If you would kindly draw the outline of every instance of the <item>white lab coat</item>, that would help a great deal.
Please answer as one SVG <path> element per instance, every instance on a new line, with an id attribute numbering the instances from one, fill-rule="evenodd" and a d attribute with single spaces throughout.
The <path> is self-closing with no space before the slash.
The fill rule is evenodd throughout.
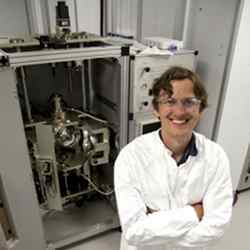
<path id="1" fill-rule="evenodd" d="M 190 156 L 186 162 L 177 167 L 175 160 L 171 156 L 171 151 L 166 148 L 159 136 L 159 130 L 154 132 L 140 136 L 123 148 L 118 157 L 115 164 L 115 189 L 119 215 L 123 233 L 122 233 L 120 250 L 157 250 L 180 249 L 201 249 L 213 243 L 222 236 L 231 218 L 233 194 L 230 173 L 228 158 L 222 148 L 217 144 L 206 138 L 202 134 L 195 133 L 196 145 L 198 152 L 198 156 Z M 204 215 L 200 223 L 193 207 L 188 205 L 203 201 Z M 146 206 L 159 211 L 146 215 Z"/>

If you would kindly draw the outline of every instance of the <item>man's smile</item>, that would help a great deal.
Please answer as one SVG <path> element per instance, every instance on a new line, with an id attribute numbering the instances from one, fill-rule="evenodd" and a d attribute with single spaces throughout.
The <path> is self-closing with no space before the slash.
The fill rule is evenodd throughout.
<path id="1" fill-rule="evenodd" d="M 191 117 L 183 118 L 175 118 L 167 117 L 167 118 L 172 124 L 179 125 L 183 125 L 188 123 L 191 119 Z"/>

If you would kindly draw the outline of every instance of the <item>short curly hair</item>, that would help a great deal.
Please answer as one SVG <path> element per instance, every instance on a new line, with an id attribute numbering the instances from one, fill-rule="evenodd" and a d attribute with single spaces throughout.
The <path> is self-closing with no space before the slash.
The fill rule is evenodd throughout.
<path id="1" fill-rule="evenodd" d="M 162 90 L 164 90 L 168 96 L 172 96 L 173 92 L 171 81 L 176 80 L 181 80 L 188 79 L 192 81 L 193 83 L 193 91 L 195 95 L 195 97 L 199 99 L 201 102 L 200 107 L 200 111 L 203 111 L 207 106 L 207 100 L 208 96 L 206 90 L 201 81 L 199 76 L 197 74 L 190 70 L 186 68 L 178 66 L 173 66 L 165 71 L 160 77 L 160 78 L 155 79 L 155 80 L 153 84 L 152 91 L 153 98 L 152 103 L 155 110 L 158 110 L 158 105 L 159 105 L 158 101 L 161 89 Z"/>

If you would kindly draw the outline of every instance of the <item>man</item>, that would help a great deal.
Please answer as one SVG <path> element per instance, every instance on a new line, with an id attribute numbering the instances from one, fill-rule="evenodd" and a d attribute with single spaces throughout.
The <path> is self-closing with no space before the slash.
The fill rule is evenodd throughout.
<path id="1" fill-rule="evenodd" d="M 179 249 L 201 249 L 213 243 L 222 236 L 231 218 L 232 208 L 232 188 L 228 158 L 221 147 L 204 136 L 193 131 L 201 117 L 203 112 L 207 105 L 207 94 L 198 76 L 190 70 L 180 67 L 171 67 L 153 84 L 153 107 L 161 122 L 161 129 L 141 136 L 137 138 L 122 149 L 115 163 L 115 188 L 119 215 L 122 228 L 121 250 L 156 250 Z"/>

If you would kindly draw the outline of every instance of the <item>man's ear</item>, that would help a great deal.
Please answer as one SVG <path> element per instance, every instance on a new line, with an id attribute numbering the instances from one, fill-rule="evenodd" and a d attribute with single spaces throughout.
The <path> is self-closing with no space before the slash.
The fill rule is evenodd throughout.
<path id="1" fill-rule="evenodd" d="M 199 111 L 200 115 L 200 119 L 202 117 L 204 113 L 204 109 Z"/>
<path id="2" fill-rule="evenodd" d="M 153 113 L 159 120 L 160 116 L 157 110 L 155 109 L 154 108 Z"/>

